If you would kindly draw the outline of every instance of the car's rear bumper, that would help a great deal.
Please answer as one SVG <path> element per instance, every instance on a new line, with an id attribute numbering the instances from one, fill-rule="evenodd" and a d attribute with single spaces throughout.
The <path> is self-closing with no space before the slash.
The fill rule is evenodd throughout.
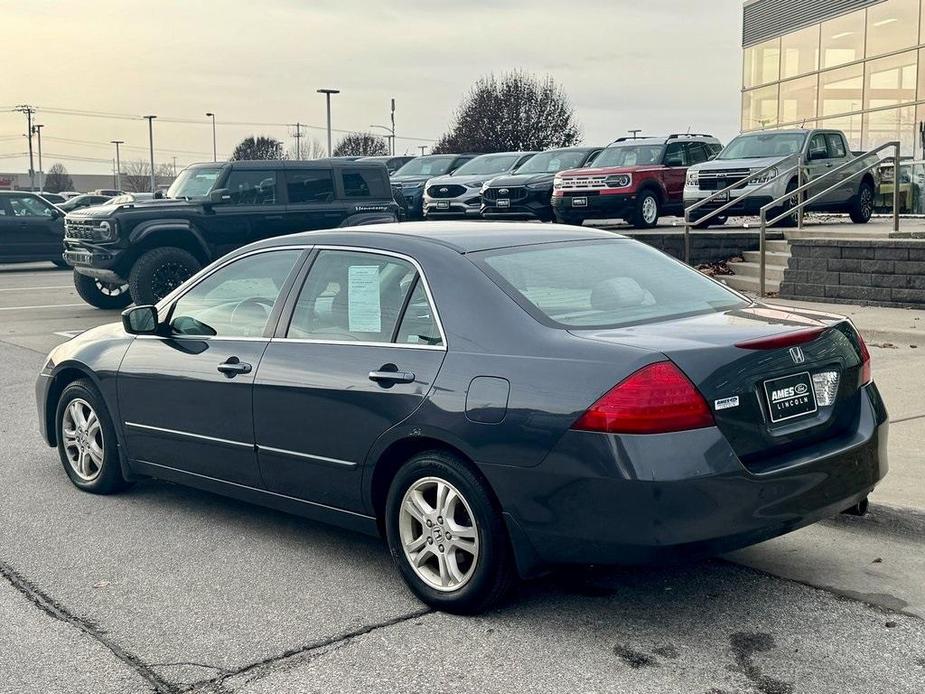
<path id="1" fill-rule="evenodd" d="M 481 466 L 500 499 L 511 534 L 521 572 L 528 575 L 543 566 L 572 563 L 589 564 L 629 564 L 684 560 L 722 553 L 780 535 L 841 512 L 869 494 L 887 472 L 887 414 L 875 385 L 865 387 L 857 427 L 850 435 L 799 451 L 786 463 L 761 474 L 753 474 L 742 464 L 718 429 L 710 428 L 664 435 L 624 436 L 569 432 L 538 467 L 485 465 Z"/>

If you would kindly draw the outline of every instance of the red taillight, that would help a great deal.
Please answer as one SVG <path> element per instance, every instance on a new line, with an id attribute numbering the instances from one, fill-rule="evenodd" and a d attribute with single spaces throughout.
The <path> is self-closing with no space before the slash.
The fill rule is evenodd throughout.
<path id="1" fill-rule="evenodd" d="M 860 385 L 863 386 L 872 382 L 872 378 L 871 357 L 869 351 L 863 338 L 859 332 L 855 331 L 857 336 L 859 347 L 859 352 L 861 360 Z"/>
<path id="2" fill-rule="evenodd" d="M 806 343 L 817 339 L 828 327 L 820 327 L 818 328 L 808 328 L 769 337 L 765 337 L 748 340 L 734 344 L 737 348 L 759 350 L 784 348 Z"/>
<path id="3" fill-rule="evenodd" d="M 704 399 L 687 377 L 670 360 L 651 364 L 637 371 L 614 387 L 590 407 L 573 425 L 574 429 L 597 432 L 639 434 L 665 433 L 706 427 L 714 424 L 713 417 Z"/>

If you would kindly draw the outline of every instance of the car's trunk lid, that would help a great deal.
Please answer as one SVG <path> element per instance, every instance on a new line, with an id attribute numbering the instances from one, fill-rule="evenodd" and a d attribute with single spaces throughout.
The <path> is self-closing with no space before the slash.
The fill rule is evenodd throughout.
<path id="1" fill-rule="evenodd" d="M 608 330 L 571 330 L 574 335 L 589 339 L 659 351 L 683 370 L 705 398 L 719 427 L 741 460 L 753 470 L 765 469 L 787 452 L 848 431 L 858 416 L 861 360 L 857 334 L 847 319 L 822 313 L 756 304 L 742 308 Z M 783 346 L 738 346 L 796 333 L 801 335 L 792 346 L 786 338 Z M 835 390 L 830 405 L 816 393 L 827 386 Z"/>

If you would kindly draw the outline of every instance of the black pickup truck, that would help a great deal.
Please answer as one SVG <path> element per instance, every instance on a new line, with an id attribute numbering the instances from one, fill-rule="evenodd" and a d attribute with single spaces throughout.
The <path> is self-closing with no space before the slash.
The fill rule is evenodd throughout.
<path id="1" fill-rule="evenodd" d="M 241 161 L 195 164 L 181 171 L 164 198 L 93 207 L 72 212 L 65 219 L 64 260 L 74 268 L 74 282 L 79 295 L 92 306 L 109 309 L 122 308 L 132 302 L 151 305 L 213 260 L 239 247 L 264 238 L 310 230 L 398 221 L 398 207 L 392 197 L 387 170 L 382 163 L 325 159 L 310 161 Z"/>

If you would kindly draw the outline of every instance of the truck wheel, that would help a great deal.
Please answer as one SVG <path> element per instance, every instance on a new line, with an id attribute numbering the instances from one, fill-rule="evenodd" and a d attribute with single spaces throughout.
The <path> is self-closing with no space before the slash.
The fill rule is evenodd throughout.
<path id="1" fill-rule="evenodd" d="M 871 219 L 873 211 L 873 201 L 874 193 L 873 188 L 870 183 L 866 181 L 862 183 L 858 193 L 853 200 L 850 207 L 849 214 L 852 221 L 857 224 L 865 224 Z"/>
<path id="2" fill-rule="evenodd" d="M 797 226 L 799 212 L 795 211 L 778 221 L 774 226 L 779 228 L 784 227 L 792 227 Z M 787 199 L 782 206 L 772 211 L 770 215 L 773 218 L 783 213 L 787 210 L 794 207 L 798 204 L 797 195 Z M 798 186 L 796 179 L 789 181 L 786 190 L 786 194 L 794 191 Z"/>
<path id="3" fill-rule="evenodd" d="M 136 305 L 150 305 L 156 303 L 188 279 L 202 267 L 198 260 L 188 251 L 174 247 L 164 247 L 148 250 L 137 259 L 129 275 L 129 286 L 131 295 Z"/>
<path id="4" fill-rule="evenodd" d="M 127 307 L 132 301 L 127 284 L 118 284 L 106 282 L 74 271 L 74 285 L 79 296 L 87 303 L 97 308 L 104 309 L 121 309 Z"/>
<path id="5" fill-rule="evenodd" d="M 637 198 L 635 210 L 630 221 L 633 226 L 637 228 L 652 228 L 656 226 L 658 222 L 660 214 L 660 207 L 658 195 L 654 191 L 647 190 L 639 194 Z"/>

